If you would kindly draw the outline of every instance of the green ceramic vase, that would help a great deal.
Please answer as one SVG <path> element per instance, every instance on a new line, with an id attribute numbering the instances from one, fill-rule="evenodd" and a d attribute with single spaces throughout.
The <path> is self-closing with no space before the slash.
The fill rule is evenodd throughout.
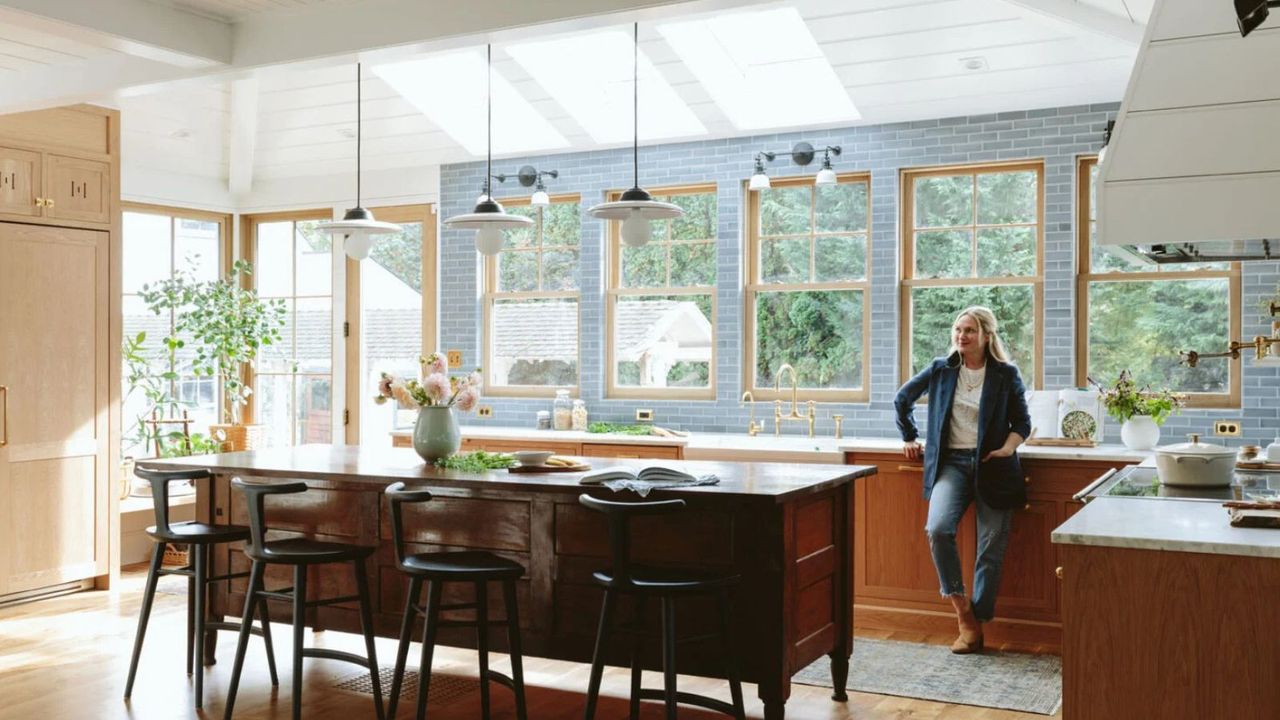
<path id="1" fill-rule="evenodd" d="M 446 406 L 428 406 L 420 409 L 415 425 L 413 437 L 414 450 L 427 462 L 431 463 L 456 453 L 460 448 L 461 436 L 451 408 Z"/>

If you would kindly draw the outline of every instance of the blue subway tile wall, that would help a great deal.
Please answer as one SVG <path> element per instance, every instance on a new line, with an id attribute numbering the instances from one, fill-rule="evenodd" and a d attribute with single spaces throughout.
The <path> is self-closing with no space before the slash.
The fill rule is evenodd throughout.
<path id="1" fill-rule="evenodd" d="M 797 133 L 774 134 L 640 147 L 640 182 L 646 189 L 715 182 L 718 196 L 718 274 L 716 332 L 716 399 L 698 401 L 605 399 L 604 223 L 584 215 L 581 237 L 581 394 L 594 420 L 632 422 L 635 408 L 652 408 L 658 425 L 694 431 L 745 432 L 748 414 L 738 401 L 742 393 L 743 235 L 744 181 L 751 175 L 753 154 L 764 149 L 787 149 L 796 141 L 843 146 L 836 170 L 871 172 L 872 213 L 869 363 L 871 380 L 870 402 L 818 405 L 818 434 L 833 434 L 832 414 L 844 414 L 846 436 L 896 436 L 892 400 L 899 385 L 898 246 L 898 193 L 900 168 L 1042 158 L 1045 162 L 1044 336 L 1041 340 L 1046 388 L 1073 387 L 1075 342 L 1075 172 L 1077 156 L 1098 152 L 1106 121 L 1115 117 L 1117 104 L 1099 104 Z M 480 259 L 474 248 L 472 231 L 443 230 L 440 234 L 441 347 L 463 350 L 468 365 L 479 364 L 482 345 Z M 1265 444 L 1280 432 L 1280 369 L 1249 367 L 1245 360 L 1242 409 L 1188 410 L 1164 424 L 1164 440 L 1179 440 L 1188 432 L 1208 432 L 1213 419 L 1241 419 L 1245 440 Z M 549 190 L 558 193 L 581 193 L 584 211 L 611 191 L 632 186 L 631 148 L 608 150 L 498 160 L 497 172 L 511 171 L 524 164 L 561 171 Z M 1280 280 L 1280 263 L 1245 263 L 1242 305 L 1244 337 L 1270 333 L 1269 322 L 1258 309 L 1261 299 L 1273 295 Z M 473 161 L 441 168 L 441 218 L 469 211 L 482 186 L 485 164 Z M 537 410 L 550 409 L 551 390 L 545 398 L 485 398 L 495 411 L 491 420 L 462 415 L 462 422 L 533 427 Z M 781 157 L 769 170 L 774 177 L 815 173 L 817 166 L 795 167 Z M 519 195 L 522 188 L 495 185 L 494 196 Z M 1118 423 L 1105 422 L 1107 441 L 1119 442 Z M 787 435 L 806 432 L 802 422 L 783 425 Z M 769 419 L 771 407 L 761 402 L 755 417 Z"/>

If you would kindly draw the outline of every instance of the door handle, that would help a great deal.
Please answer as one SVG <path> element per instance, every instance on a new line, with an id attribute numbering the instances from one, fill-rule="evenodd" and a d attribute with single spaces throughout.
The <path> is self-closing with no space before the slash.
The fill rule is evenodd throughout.
<path id="1" fill-rule="evenodd" d="M 3 392 L 3 403 L 0 410 L 0 422 L 3 422 L 3 433 L 0 437 L 0 447 L 5 447 L 8 443 L 8 426 L 7 411 L 8 387 L 0 384 L 0 392 Z"/>

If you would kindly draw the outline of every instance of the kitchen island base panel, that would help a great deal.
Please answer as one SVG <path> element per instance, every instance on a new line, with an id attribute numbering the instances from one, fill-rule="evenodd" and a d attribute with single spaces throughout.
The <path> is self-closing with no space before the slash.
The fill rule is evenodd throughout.
<path id="1" fill-rule="evenodd" d="M 649 497 L 681 497 L 690 507 L 679 515 L 636 519 L 633 531 L 637 562 L 740 574 L 743 580 L 734 598 L 733 632 L 741 655 L 742 680 L 756 684 L 768 717 L 782 718 L 792 675 L 824 655 L 834 655 L 833 683 L 845 672 L 852 647 L 852 524 L 854 479 L 875 472 L 873 467 L 740 465 L 743 481 L 723 480 L 720 486 L 656 492 Z M 407 551 L 484 549 L 519 562 L 529 570 L 518 586 L 524 655 L 582 662 L 590 661 L 602 591 L 590 575 L 609 564 L 605 519 L 578 505 L 577 496 L 584 488 L 562 477 L 512 480 L 503 473 L 469 477 L 419 466 L 409 472 L 423 474 L 410 482 L 432 488 L 435 501 L 405 510 Z M 231 476 L 267 481 L 285 476 L 306 481 L 311 490 L 267 506 L 271 527 L 324 539 L 378 546 L 369 566 L 377 634 L 398 638 L 408 581 L 396 569 L 384 486 L 400 478 L 381 471 L 369 473 L 259 470 L 251 462 L 220 455 L 211 493 L 198 496 L 197 516 L 243 523 L 247 512 L 242 499 L 228 491 Z M 723 677 L 724 663 L 719 643 L 693 643 L 681 648 L 680 673 L 715 678 Z M 354 606 L 335 605 L 309 611 L 304 624 L 347 632 L 359 631 L 359 614 Z M 319 596 L 351 595 L 351 573 L 332 573 L 322 567 L 310 569 L 309 582 Z M 682 625 L 695 634 L 719 624 L 714 602 L 682 608 Z M 220 591 L 212 600 L 213 613 L 236 615 L 243 603 L 245 584 L 241 580 Z M 248 566 L 240 546 L 228 546 L 215 562 L 219 570 L 242 570 Z M 474 648 L 474 633 L 442 627 L 438 643 Z M 630 666 L 630 649 L 620 646 L 604 659 L 607 665 Z M 644 669 L 660 670 L 662 660 L 655 646 L 639 659 Z M 448 588 L 444 602 L 471 602 L 467 588 Z M 273 620 L 292 622 L 291 609 L 281 604 L 272 611 Z M 287 586 L 291 579 L 268 572 L 266 587 Z M 306 447 L 289 461 L 308 468 Z M 503 653 L 506 638 L 493 638 L 492 650 Z M 628 617 L 635 609 L 621 602 L 618 611 Z M 733 469 L 726 463 L 715 468 L 723 474 Z"/>
<path id="2" fill-rule="evenodd" d="M 1063 568 L 1063 720 L 1104 720 L 1114 718 L 1230 718 L 1234 720 L 1273 720 L 1280 715 L 1280 646 L 1275 629 L 1280 626 L 1280 562 L 1266 558 L 1079 545 L 1060 545 Z"/>

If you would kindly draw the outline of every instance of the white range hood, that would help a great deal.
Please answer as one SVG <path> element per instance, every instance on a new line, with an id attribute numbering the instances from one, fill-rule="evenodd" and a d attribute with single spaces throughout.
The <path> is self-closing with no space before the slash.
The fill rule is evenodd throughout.
<path id="1" fill-rule="evenodd" d="M 1156 0 L 1117 121 L 1100 167 L 1097 207 L 1098 242 L 1102 244 L 1128 246 L 1155 262 L 1280 259 L 1280 14 L 1242 38 L 1231 0 Z"/>

